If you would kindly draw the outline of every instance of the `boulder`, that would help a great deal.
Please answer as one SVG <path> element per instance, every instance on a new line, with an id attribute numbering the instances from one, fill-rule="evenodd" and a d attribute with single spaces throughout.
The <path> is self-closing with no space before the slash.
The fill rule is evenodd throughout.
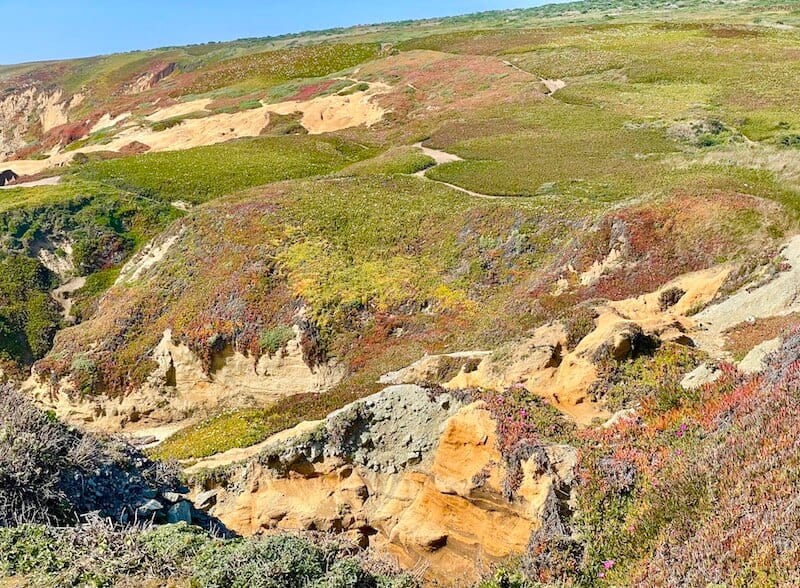
<path id="1" fill-rule="evenodd" d="M 768 355 L 776 351 L 780 348 L 782 341 L 782 336 L 777 338 L 765 341 L 754 347 L 742 360 L 738 365 L 739 369 L 746 374 L 751 374 L 761 372 L 765 366 L 765 360 Z"/>
<path id="2" fill-rule="evenodd" d="M 165 492 L 161 495 L 167 502 L 172 503 L 177 503 L 185 500 L 185 496 L 177 492 Z"/>
<path id="3" fill-rule="evenodd" d="M 167 510 L 167 522 L 171 524 L 180 522 L 184 522 L 188 524 L 192 524 L 192 507 L 191 503 L 185 500 L 182 500 L 174 504 Z"/>
<path id="4" fill-rule="evenodd" d="M 681 382 L 681 386 L 686 390 L 693 390 L 699 388 L 708 383 L 714 382 L 721 376 L 721 372 L 716 367 L 703 363 L 692 371 L 685 375 Z"/>
<path id="5" fill-rule="evenodd" d="M 219 489 L 212 489 L 207 491 L 199 493 L 195 500 L 195 508 L 202 510 L 207 510 L 213 507 L 217 502 L 217 498 L 219 493 Z"/>
<path id="6" fill-rule="evenodd" d="M 136 509 L 137 518 L 142 519 L 151 520 L 162 514 L 163 507 L 162 503 L 154 499 L 150 499 Z"/>

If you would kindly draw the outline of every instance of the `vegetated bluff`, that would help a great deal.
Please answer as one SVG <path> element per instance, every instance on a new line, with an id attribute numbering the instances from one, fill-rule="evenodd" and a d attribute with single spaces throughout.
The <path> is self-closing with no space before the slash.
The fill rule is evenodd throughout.
<path id="1" fill-rule="evenodd" d="M 0 441 L 15 449 L 0 465 L 3 486 L 0 573 L 31 585 L 179 581 L 205 585 L 581 585 L 797 585 L 792 515 L 776 515 L 793 498 L 798 304 L 794 297 L 800 273 L 797 11 L 793 4 L 769 1 L 609 4 L 593 1 L 532 9 L 0 68 L 0 156 L 21 178 L 0 193 L 0 376 L 68 424 L 58 424 L 4 388 Z M 143 531 L 125 526 L 143 520 L 191 523 L 270 539 L 228 542 L 182 526 Z M 37 428 L 66 442 L 20 452 Z M 42 486 L 22 475 L 21 458 L 41 461 Z M 158 463 L 177 458 L 186 488 Z M 113 570 L 98 561 L 100 544 L 113 545 Z M 81 532 L 85 538 L 66 559 L 57 554 Z M 148 447 L 146 457 L 103 435 Z M 360 551 L 394 559 L 410 576 Z M 116 519 L 117 528 L 103 526 L 90 511 Z M 119 482 L 119 505 L 104 492 Z M 47 523 L 85 525 L 65 532 Z"/>

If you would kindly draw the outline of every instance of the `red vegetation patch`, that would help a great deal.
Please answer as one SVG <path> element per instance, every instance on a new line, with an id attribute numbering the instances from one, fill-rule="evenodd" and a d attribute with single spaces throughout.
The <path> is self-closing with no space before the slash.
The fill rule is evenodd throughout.
<path id="1" fill-rule="evenodd" d="M 75 122 L 70 122 L 51 129 L 40 138 L 39 142 L 19 150 L 14 154 L 14 159 L 25 159 L 42 152 L 47 151 L 58 145 L 65 146 L 88 135 L 91 129 L 96 122 L 103 115 L 100 113 L 96 113 L 91 116 L 83 120 Z"/>
<path id="2" fill-rule="evenodd" d="M 364 66 L 361 74 L 376 76 L 395 87 L 393 92 L 381 96 L 377 99 L 385 109 L 394 112 L 399 119 L 418 116 L 428 118 L 436 111 L 458 112 L 503 104 L 545 98 L 539 89 L 538 78 L 506 66 L 498 58 L 474 56 L 452 56 L 423 51 L 413 51 L 384 59 Z M 500 79 L 503 83 L 489 83 Z"/>
<path id="3" fill-rule="evenodd" d="M 306 101 L 324 92 L 337 83 L 337 80 L 326 80 L 318 83 L 305 86 L 300 89 L 297 93 L 286 99 L 288 101 Z"/>
<path id="4" fill-rule="evenodd" d="M 58 145 L 66 145 L 86 137 L 95 123 L 101 117 L 97 116 L 84 120 L 65 124 L 54 128 L 47 132 L 42 139 L 40 149 L 48 149 Z"/>
<path id="5" fill-rule="evenodd" d="M 680 467 L 706 481 L 704 490 L 715 499 L 712 508 L 686 524 L 668 524 L 639 580 L 639 585 L 672 585 L 679 578 L 689 583 L 725 583 L 744 574 L 752 578 L 777 579 L 775 585 L 798 585 L 800 573 L 796 565 L 800 552 L 800 544 L 796 532 L 800 517 L 793 509 L 786 508 L 796 497 L 796 477 L 800 468 L 797 450 L 798 429 L 796 416 L 800 408 L 800 337 L 795 333 L 772 360 L 762 376 L 741 381 L 729 376 L 719 384 L 706 391 L 713 401 L 700 404 L 694 417 L 711 440 L 696 456 L 678 455 L 669 475 L 661 480 L 663 485 L 680 484 Z"/>
<path id="6" fill-rule="evenodd" d="M 731 352 L 736 357 L 742 357 L 756 346 L 764 342 L 786 334 L 791 329 L 800 323 L 800 313 L 793 313 L 789 315 L 756 319 L 753 323 L 744 323 L 737 326 L 725 333 L 726 337 L 725 349 Z"/>
<path id="7" fill-rule="evenodd" d="M 581 507 L 575 522 L 585 541 L 580 573 L 599 586 L 628 585 L 634 586 L 727 585 L 740 578 L 745 586 L 759 583 L 750 580 L 760 578 L 768 585 L 797 585 L 800 577 L 796 564 L 800 549 L 796 531 L 800 515 L 786 506 L 796 498 L 796 481 L 800 466 L 797 450 L 798 427 L 796 416 L 800 408 L 800 335 L 796 330 L 770 359 L 764 373 L 746 378 L 730 364 L 721 365 L 721 378 L 691 393 L 672 383 L 679 403 L 666 410 L 654 402 L 644 402 L 634 418 L 620 422 L 612 428 L 583 431 L 578 490 Z"/>
<path id="8" fill-rule="evenodd" d="M 136 141 L 134 141 L 124 146 L 119 150 L 119 154 L 124 155 L 136 155 L 148 152 L 151 148 L 149 146 L 143 143 Z"/>
<path id="9" fill-rule="evenodd" d="M 730 224 L 737 222 L 737 216 L 758 209 L 758 199 L 742 194 L 714 193 L 708 196 L 696 196 L 679 191 L 665 204 L 659 207 L 651 205 L 625 210 L 607 217 L 596 234 L 594 243 L 588 243 L 576 267 L 586 270 L 596 260 L 602 259 L 615 247 L 621 248 L 625 259 L 624 267 L 602 278 L 589 289 L 588 296 L 618 300 L 653 291 L 669 280 L 685 273 L 709 268 L 731 257 L 732 253 L 747 251 L 737 242 L 739 238 L 731 229 Z"/>

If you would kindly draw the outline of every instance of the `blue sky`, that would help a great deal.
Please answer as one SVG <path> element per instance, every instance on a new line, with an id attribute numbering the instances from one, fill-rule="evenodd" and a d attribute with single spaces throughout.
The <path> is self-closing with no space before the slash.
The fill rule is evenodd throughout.
<path id="1" fill-rule="evenodd" d="M 460 14 L 488 10 L 537 6 L 548 2 L 540 0 L 194 0 L 0 0 L 0 9 L 4 22 L 0 35 L 0 64 L 86 56 L 139 49 L 265 36 L 350 25 Z"/>

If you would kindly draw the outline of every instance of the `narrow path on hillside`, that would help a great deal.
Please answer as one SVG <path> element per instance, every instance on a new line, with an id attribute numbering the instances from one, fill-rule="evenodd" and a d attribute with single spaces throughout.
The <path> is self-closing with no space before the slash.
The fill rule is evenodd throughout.
<path id="1" fill-rule="evenodd" d="M 558 90 L 563 89 L 567 85 L 565 81 L 561 79 L 548 79 L 523 69 L 510 61 L 503 61 L 503 64 L 515 70 L 532 76 L 540 81 L 547 89 L 546 95 L 549 96 Z"/>
<path id="2" fill-rule="evenodd" d="M 41 186 L 50 186 L 59 184 L 61 180 L 60 175 L 27 182 L 13 183 L 8 185 L 0 186 L 0 189 L 4 189 L 25 188 Z"/>
<path id="3" fill-rule="evenodd" d="M 52 298 L 61 306 L 63 319 L 70 324 L 74 323 L 75 319 L 71 314 L 73 303 L 72 294 L 83 287 L 86 283 L 86 277 L 75 277 L 52 291 Z"/>
<path id="4" fill-rule="evenodd" d="M 190 465 L 184 469 L 184 473 L 191 475 L 207 469 L 212 469 L 236 463 L 241 463 L 259 454 L 263 450 L 271 445 L 275 444 L 305 432 L 309 432 L 320 426 L 323 421 L 303 421 L 297 425 L 274 434 L 263 441 L 249 447 L 235 448 L 197 460 L 186 460 Z"/>
<path id="5" fill-rule="evenodd" d="M 473 197 L 488 199 L 498 199 L 505 198 L 501 196 L 478 193 L 450 183 L 428 177 L 427 172 L 443 164 L 461 161 L 465 161 L 460 156 L 443 151 L 429 148 L 424 146 L 419 142 L 414 145 L 426 155 L 434 159 L 435 165 L 415 173 L 412 175 L 445 186 Z"/>

